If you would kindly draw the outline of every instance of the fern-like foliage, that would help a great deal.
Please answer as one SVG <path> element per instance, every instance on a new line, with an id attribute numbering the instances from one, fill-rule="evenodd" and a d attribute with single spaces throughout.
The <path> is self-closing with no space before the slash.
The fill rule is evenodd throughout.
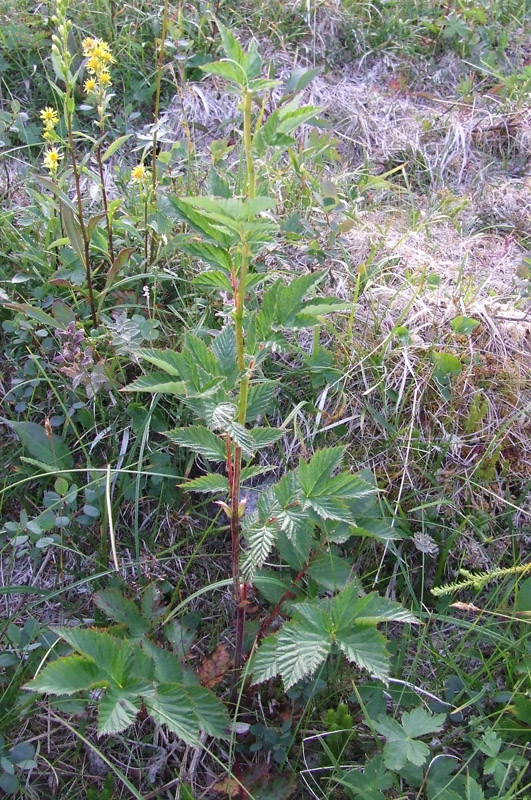
<path id="1" fill-rule="evenodd" d="M 481 591 L 489 582 L 511 576 L 522 576 L 531 572 L 531 562 L 523 565 L 518 565 L 511 567 L 495 569 L 489 572 L 473 573 L 465 569 L 460 569 L 459 572 L 464 578 L 464 580 L 441 586 L 432 588 L 430 593 L 437 597 L 444 596 L 465 589 L 471 589 L 475 591 Z"/>
<path id="2" fill-rule="evenodd" d="M 333 649 L 341 651 L 347 659 L 385 681 L 389 676 L 390 660 L 385 637 L 377 628 L 378 623 L 393 621 L 416 624 L 417 618 L 399 604 L 380 597 L 376 592 L 361 596 L 358 582 L 352 582 L 334 597 L 296 605 L 293 619 L 282 627 L 280 631 L 266 638 L 253 656 L 250 668 L 255 683 L 260 683 L 280 674 L 286 690 L 301 679 L 311 676 L 324 662 Z"/>

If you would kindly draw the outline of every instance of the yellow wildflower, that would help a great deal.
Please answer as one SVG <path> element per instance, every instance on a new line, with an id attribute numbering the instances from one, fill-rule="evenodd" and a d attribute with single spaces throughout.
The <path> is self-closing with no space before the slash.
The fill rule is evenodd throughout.
<path id="1" fill-rule="evenodd" d="M 147 176 L 147 172 L 144 165 L 140 164 L 132 169 L 131 174 L 131 178 L 139 183 L 141 183 Z"/>
<path id="2" fill-rule="evenodd" d="M 97 86 L 96 82 L 94 78 L 90 78 L 85 81 L 84 88 L 87 94 L 95 90 Z"/>
<path id="3" fill-rule="evenodd" d="M 110 73 L 106 70 L 102 70 L 98 75 L 100 83 L 103 86 L 110 86 L 111 84 L 111 78 Z"/>
<path id="4" fill-rule="evenodd" d="M 96 74 L 102 69 L 104 65 L 101 61 L 96 55 L 92 55 L 89 59 L 87 63 L 87 68 L 89 73 Z"/>
<path id="5" fill-rule="evenodd" d="M 113 62 L 114 60 L 112 55 L 110 51 L 109 45 L 104 41 L 100 40 L 94 47 L 91 52 L 91 54 L 96 56 L 102 60 L 106 62 Z"/>
<path id="6" fill-rule="evenodd" d="M 58 114 L 56 110 L 51 107 L 46 107 L 40 111 L 40 117 L 43 122 L 45 129 L 48 130 L 52 129 L 58 124 L 59 120 Z"/>
<path id="7" fill-rule="evenodd" d="M 43 166 L 48 169 L 51 175 L 56 174 L 58 166 L 64 155 L 58 151 L 55 147 L 51 147 L 46 153 L 43 159 Z"/>
<path id="8" fill-rule="evenodd" d="M 82 47 L 84 56 L 86 57 L 90 55 L 91 51 L 96 44 L 96 41 L 90 37 L 86 37 L 82 42 Z"/>

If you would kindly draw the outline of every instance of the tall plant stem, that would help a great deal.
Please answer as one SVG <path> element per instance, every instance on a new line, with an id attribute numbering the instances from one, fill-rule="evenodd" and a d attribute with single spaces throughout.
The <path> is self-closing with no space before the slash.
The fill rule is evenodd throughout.
<path id="1" fill-rule="evenodd" d="M 100 178 L 102 197 L 102 201 L 106 217 L 106 222 L 110 260 L 112 265 L 114 261 L 114 248 L 113 241 L 112 222 L 109 214 L 107 193 L 106 192 L 103 167 L 101 143 L 97 146 L 97 160 Z"/>
<path id="2" fill-rule="evenodd" d="M 246 90 L 243 99 L 243 137 L 246 165 L 247 195 L 249 199 L 254 199 L 256 184 L 254 163 L 252 155 L 252 92 Z"/>
<path id="3" fill-rule="evenodd" d="M 94 327 L 98 327 L 98 317 L 94 295 L 90 265 L 90 256 L 89 239 L 84 220 L 80 182 L 79 171 L 75 154 L 72 124 L 72 114 L 68 110 L 66 116 L 68 136 L 68 143 L 71 157 L 76 193 L 78 212 L 78 218 L 83 241 L 85 268 L 88 295 L 92 321 Z M 70 101 L 70 97 L 67 91 L 66 105 L 67 109 Z"/>
<path id="4" fill-rule="evenodd" d="M 152 178 L 153 200 L 156 205 L 157 199 L 157 139 L 159 119 L 162 76 L 164 53 L 164 48 L 167 32 L 168 8 L 168 0 L 164 0 L 160 44 L 157 62 L 156 84 L 154 114 L 152 145 Z M 151 241 L 150 260 L 152 263 L 154 257 L 155 247 L 155 234 L 153 233 Z"/>
<path id="5" fill-rule="evenodd" d="M 234 655 L 234 665 L 232 683 L 232 699 L 236 699 L 237 686 L 242 662 L 243 639 L 246 607 L 246 599 L 243 595 L 239 577 L 240 557 L 240 516 L 242 512 L 240 505 L 240 489 L 242 452 L 239 446 L 235 444 L 233 461 L 229 470 L 231 501 L 231 541 L 233 584 L 234 599 L 236 604 L 236 635 Z M 249 385 L 249 373 L 245 369 L 244 335 L 243 331 L 245 288 L 250 256 L 250 248 L 245 241 L 242 247 L 238 289 L 236 294 L 235 323 L 237 362 L 240 372 L 245 373 L 241 378 L 238 405 L 238 423 L 245 426 Z"/>
<path id="6" fill-rule="evenodd" d="M 240 507 L 240 488 L 242 455 L 240 446 L 236 445 L 234 449 L 234 457 L 230 471 L 232 567 L 234 591 L 234 598 L 236 605 L 236 634 L 231 698 L 234 703 L 237 696 L 237 686 L 241 670 L 246 606 L 245 587 L 241 586 L 239 577 L 240 559 L 240 519 L 244 511 Z M 238 404 L 238 423 L 245 426 L 246 418 L 250 375 L 245 363 L 244 320 L 246 281 L 250 262 L 251 251 L 242 230 L 242 247 L 237 289 L 235 293 L 235 330 L 237 363 L 241 376 Z M 250 200 L 255 197 L 255 173 L 252 152 L 252 93 L 246 90 L 243 97 L 243 141 L 246 165 L 247 196 Z"/>

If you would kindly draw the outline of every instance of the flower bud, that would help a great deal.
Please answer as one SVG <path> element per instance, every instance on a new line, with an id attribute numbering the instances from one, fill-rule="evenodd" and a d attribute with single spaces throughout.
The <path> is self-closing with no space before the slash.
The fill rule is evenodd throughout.
<path id="1" fill-rule="evenodd" d="M 232 511 L 228 504 L 223 501 L 214 501 L 215 503 L 216 504 L 221 507 L 229 519 L 232 519 Z"/>

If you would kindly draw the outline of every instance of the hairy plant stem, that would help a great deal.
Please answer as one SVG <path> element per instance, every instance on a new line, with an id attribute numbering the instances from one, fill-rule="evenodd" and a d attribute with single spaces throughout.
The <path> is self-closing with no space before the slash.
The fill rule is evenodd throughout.
<path id="1" fill-rule="evenodd" d="M 236 633 L 232 679 L 231 700 L 235 703 L 242 662 L 243 640 L 246 609 L 246 586 L 240 585 L 240 519 L 244 512 L 240 507 L 240 487 L 242 452 L 239 446 L 235 445 L 232 463 L 229 473 L 231 508 L 231 536 L 233 587 L 236 610 Z M 250 375 L 245 363 L 244 320 L 246 282 L 250 263 L 251 251 L 242 229 L 241 236 L 242 244 L 237 286 L 235 290 L 235 309 L 234 313 L 237 363 L 241 375 L 238 404 L 238 423 L 244 427 L 246 420 Z M 252 93 L 246 90 L 243 97 L 243 140 L 246 165 L 247 197 L 252 200 L 255 196 L 255 173 L 252 152 Z"/>
<path id="2" fill-rule="evenodd" d="M 67 87 L 66 100 L 67 111 L 66 117 L 68 136 L 68 144 L 71 157 L 76 193 L 78 212 L 78 217 L 84 248 L 84 262 L 90 310 L 93 325 L 96 329 L 98 325 L 98 316 L 95 303 L 90 264 L 90 254 L 89 239 L 84 219 L 80 181 L 79 171 L 75 154 L 74 142 L 73 137 L 72 114 L 68 109 L 70 98 L 70 94 Z"/>
<path id="3" fill-rule="evenodd" d="M 243 99 L 243 137 L 246 165 L 247 195 L 249 199 L 253 199 L 255 195 L 256 180 L 254 163 L 252 155 L 252 130 L 251 126 L 252 122 L 252 92 L 246 90 Z"/>
<path id="4" fill-rule="evenodd" d="M 160 108 L 161 84 L 164 53 L 164 48 L 167 32 L 168 8 L 168 0 L 164 0 L 161 31 L 160 44 L 157 61 L 156 84 L 154 114 L 152 145 L 152 179 L 153 201 L 156 205 L 157 199 L 157 139 Z M 155 251 L 155 233 L 153 232 L 151 237 L 150 258 L 150 263 L 153 262 Z"/>
<path id="5" fill-rule="evenodd" d="M 236 607 L 236 633 L 232 687 L 232 693 L 235 697 L 242 661 L 243 638 L 246 608 L 246 601 L 243 595 L 239 577 L 240 557 L 240 487 L 242 452 L 239 446 L 235 445 L 233 459 L 228 458 L 231 463 L 229 470 L 229 475 L 231 506 L 231 541 L 233 584 L 233 590 Z M 240 373 L 246 373 L 241 376 L 238 404 L 238 423 L 245 426 L 249 385 L 249 373 L 245 368 L 244 335 L 243 328 L 244 314 L 245 286 L 250 258 L 250 249 L 245 240 L 242 247 L 238 287 L 235 296 L 235 326 L 237 362 Z"/>

